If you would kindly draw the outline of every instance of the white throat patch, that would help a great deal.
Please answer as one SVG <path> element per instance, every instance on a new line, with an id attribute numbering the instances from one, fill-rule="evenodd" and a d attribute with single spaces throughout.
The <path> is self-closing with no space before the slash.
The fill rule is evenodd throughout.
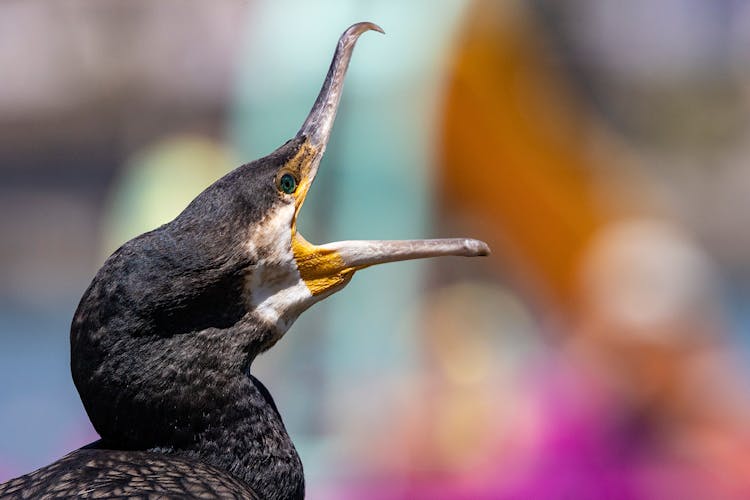
<path id="1" fill-rule="evenodd" d="M 260 319 L 275 327 L 279 337 L 284 334 L 301 313 L 316 301 L 300 275 L 292 251 L 290 222 L 294 216 L 295 206 L 290 203 L 273 212 L 257 226 L 257 230 L 251 234 L 248 243 L 248 250 L 256 264 L 248 270 L 245 285 L 245 295 L 248 306 Z"/>

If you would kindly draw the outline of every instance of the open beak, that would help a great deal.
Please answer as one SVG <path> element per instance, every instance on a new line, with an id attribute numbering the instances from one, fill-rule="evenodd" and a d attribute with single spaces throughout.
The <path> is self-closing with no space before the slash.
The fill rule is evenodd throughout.
<path id="1" fill-rule="evenodd" d="M 490 253 L 488 245 L 481 241 L 467 238 L 388 241 L 341 241 L 318 246 L 310 244 L 296 230 L 296 214 L 292 229 L 292 244 L 295 260 L 301 275 L 313 295 L 328 294 L 338 290 L 348 282 L 355 271 L 369 266 L 383 263 L 440 256 L 484 256 Z M 297 138 L 303 139 L 306 151 L 304 165 L 300 170 L 301 179 L 296 195 L 297 214 L 315 177 L 329 138 L 340 100 L 345 76 L 356 41 L 363 32 L 370 30 L 385 33 L 378 25 L 368 22 L 353 24 L 340 37 L 330 67 L 318 96 L 308 116 L 297 134 Z"/>

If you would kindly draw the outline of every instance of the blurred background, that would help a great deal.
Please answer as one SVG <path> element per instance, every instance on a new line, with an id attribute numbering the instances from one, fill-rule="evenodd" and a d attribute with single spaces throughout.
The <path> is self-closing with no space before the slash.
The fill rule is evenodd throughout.
<path id="1" fill-rule="evenodd" d="M 105 257 L 129 238 L 170 220 L 203 188 L 238 164 L 266 155 L 296 133 L 317 94 L 339 34 L 354 21 L 372 20 L 389 34 L 366 33 L 357 46 L 332 140 L 300 222 L 301 231 L 313 242 L 353 239 L 471 236 L 488 241 L 492 257 L 392 264 L 359 273 L 345 291 L 312 308 L 253 369 L 273 393 L 304 462 L 310 499 L 737 499 L 750 497 L 750 336 L 750 145 L 750 3 L 742 0 L 412 0 L 328 0 L 312 2 L 285 0 L 4 0 L 0 8 L 0 481 L 25 473 L 96 439 L 69 375 L 68 328 L 78 300 Z"/>

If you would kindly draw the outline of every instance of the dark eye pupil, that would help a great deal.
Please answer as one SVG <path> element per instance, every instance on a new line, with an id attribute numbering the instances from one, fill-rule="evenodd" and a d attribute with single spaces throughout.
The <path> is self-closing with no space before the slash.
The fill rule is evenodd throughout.
<path id="1" fill-rule="evenodd" d="M 280 187 L 283 192 L 287 194 L 292 194 L 295 190 L 297 185 L 296 180 L 292 175 L 287 173 L 282 176 L 280 180 Z"/>

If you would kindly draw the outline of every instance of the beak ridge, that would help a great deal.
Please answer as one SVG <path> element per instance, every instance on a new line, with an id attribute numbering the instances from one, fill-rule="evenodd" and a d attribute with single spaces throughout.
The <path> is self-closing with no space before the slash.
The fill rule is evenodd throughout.
<path id="1" fill-rule="evenodd" d="M 463 256 L 467 257 L 486 256 L 490 254 L 490 248 L 485 242 L 473 239 L 463 238 L 456 238 L 452 239 L 398 240 L 382 240 L 344 241 L 326 244 L 318 247 L 322 250 L 335 252 L 339 257 L 346 268 L 361 269 L 373 265 L 392 262 L 443 256 Z"/>
<path id="2" fill-rule="evenodd" d="M 315 102 L 311 110 L 296 136 L 305 136 L 312 146 L 321 150 L 319 154 L 323 152 L 328 141 L 341 97 L 345 77 L 355 44 L 361 34 L 370 30 L 385 33 L 382 28 L 372 22 L 360 22 L 349 27 L 340 37 L 328 72 Z"/>

